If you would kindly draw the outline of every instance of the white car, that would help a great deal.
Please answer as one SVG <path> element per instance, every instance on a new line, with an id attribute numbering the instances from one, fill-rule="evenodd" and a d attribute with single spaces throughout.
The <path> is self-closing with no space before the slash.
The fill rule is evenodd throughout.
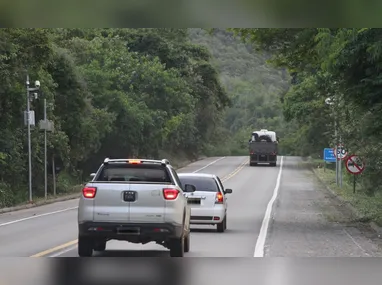
<path id="1" fill-rule="evenodd" d="M 226 194 L 232 193 L 232 189 L 225 189 L 219 177 L 213 174 L 193 173 L 178 173 L 178 176 L 182 185 L 186 185 L 186 184 L 195 186 L 196 190 L 190 193 L 184 193 L 188 200 L 188 203 L 191 208 L 191 215 L 190 224 L 202 224 L 217 225 L 217 232 L 224 232 L 227 227 L 227 201 Z"/>

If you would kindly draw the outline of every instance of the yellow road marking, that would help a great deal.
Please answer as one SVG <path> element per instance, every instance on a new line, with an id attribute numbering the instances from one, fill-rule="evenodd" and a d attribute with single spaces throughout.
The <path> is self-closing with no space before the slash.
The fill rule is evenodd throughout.
<path id="1" fill-rule="evenodd" d="M 52 248 L 38 253 L 34 255 L 30 256 L 31 257 L 43 257 L 54 252 L 56 252 L 60 250 L 74 245 L 78 243 L 78 241 L 77 239 L 66 243 Z M 227 175 L 222 178 L 222 182 L 224 182 L 236 175 L 240 170 L 244 168 L 244 166 L 249 162 L 246 160 L 241 164 L 233 171 Z"/>
<path id="2" fill-rule="evenodd" d="M 78 240 L 77 239 L 66 243 L 50 249 L 43 251 L 29 257 L 42 257 L 54 252 L 55 252 L 68 247 L 73 245 L 77 244 Z"/>
<path id="3" fill-rule="evenodd" d="M 245 161 L 234 170 L 234 171 L 227 175 L 222 178 L 222 182 L 224 182 L 228 180 L 237 174 L 240 170 L 244 168 L 244 167 L 248 162 L 247 160 Z"/>

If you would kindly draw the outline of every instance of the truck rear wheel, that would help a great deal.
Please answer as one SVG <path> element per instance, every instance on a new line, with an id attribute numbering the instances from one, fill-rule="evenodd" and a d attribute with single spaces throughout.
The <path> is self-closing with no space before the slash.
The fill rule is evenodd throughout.
<path id="1" fill-rule="evenodd" d="M 276 165 L 276 162 L 272 163 L 269 164 L 273 167 L 277 166 Z"/>

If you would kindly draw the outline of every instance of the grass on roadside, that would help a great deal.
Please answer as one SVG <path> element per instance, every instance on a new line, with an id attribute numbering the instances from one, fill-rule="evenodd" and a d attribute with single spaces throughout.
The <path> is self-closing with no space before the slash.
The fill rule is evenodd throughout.
<path id="1" fill-rule="evenodd" d="M 362 185 L 356 183 L 356 191 L 357 192 L 353 193 L 353 187 L 352 178 L 344 169 L 343 178 L 343 183 L 342 188 L 336 185 L 335 176 L 335 170 L 324 168 L 313 167 L 314 171 L 317 175 L 324 183 L 328 187 L 335 193 L 340 196 L 343 200 L 347 202 L 356 210 L 359 217 L 359 222 L 375 222 L 377 225 L 382 226 L 382 194 L 377 194 L 373 197 L 366 195 L 362 188 Z"/>

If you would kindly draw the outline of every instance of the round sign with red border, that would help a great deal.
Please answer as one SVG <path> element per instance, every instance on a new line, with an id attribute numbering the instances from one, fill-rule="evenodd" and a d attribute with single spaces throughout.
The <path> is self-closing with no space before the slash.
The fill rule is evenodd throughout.
<path id="1" fill-rule="evenodd" d="M 348 154 L 348 153 L 344 147 L 343 145 L 338 145 L 338 147 L 334 149 L 334 153 L 337 153 L 337 159 L 344 160 L 345 160 Z"/>
<path id="2" fill-rule="evenodd" d="M 365 164 L 363 160 L 361 159 L 356 155 L 352 155 L 348 157 L 345 163 L 345 166 L 348 172 L 354 175 L 356 175 L 360 174 L 364 171 L 365 167 Z"/>

